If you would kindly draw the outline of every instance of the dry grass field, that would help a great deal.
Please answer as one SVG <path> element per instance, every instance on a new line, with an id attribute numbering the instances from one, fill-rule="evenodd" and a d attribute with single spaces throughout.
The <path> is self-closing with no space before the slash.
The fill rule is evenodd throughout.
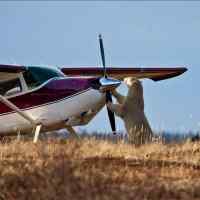
<path id="1" fill-rule="evenodd" d="M 59 139 L 52 139 L 40 141 L 35 145 L 30 141 L 19 142 L 15 141 L 0 144 L 0 200 L 47 199 L 136 199 L 171 199 L 200 199 L 200 143 L 187 142 L 179 144 L 166 144 L 156 143 L 143 146 L 136 148 L 122 141 L 116 142 L 101 140 L 96 140 L 91 138 L 78 140 L 72 139 L 63 140 Z"/>

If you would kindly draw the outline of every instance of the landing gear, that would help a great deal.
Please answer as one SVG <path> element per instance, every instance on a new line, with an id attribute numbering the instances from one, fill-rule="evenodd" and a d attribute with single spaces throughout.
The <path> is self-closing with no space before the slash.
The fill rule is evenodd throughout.
<path id="1" fill-rule="evenodd" d="M 80 137 L 76 132 L 72 126 L 66 126 L 67 131 L 75 138 L 78 138 L 79 140 Z"/>
<path id="2" fill-rule="evenodd" d="M 17 141 L 19 142 L 21 139 L 21 133 L 19 129 L 17 132 Z"/>
<path id="3" fill-rule="evenodd" d="M 40 123 L 39 125 L 37 125 L 35 129 L 34 136 L 33 143 L 37 143 L 39 136 L 40 131 L 42 126 Z"/>

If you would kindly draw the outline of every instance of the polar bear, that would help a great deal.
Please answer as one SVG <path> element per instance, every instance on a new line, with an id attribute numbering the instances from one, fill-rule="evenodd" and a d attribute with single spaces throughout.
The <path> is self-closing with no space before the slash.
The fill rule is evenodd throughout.
<path id="1" fill-rule="evenodd" d="M 144 144 L 152 140 L 153 133 L 146 117 L 144 111 L 144 107 L 143 88 L 142 83 L 138 80 L 134 78 L 130 77 L 124 79 L 124 82 L 127 84 L 128 88 L 128 93 L 126 97 L 119 94 L 116 90 L 112 91 L 113 96 L 117 99 L 118 103 L 119 104 L 114 104 L 110 102 L 107 103 L 107 105 L 115 114 L 123 119 L 128 135 L 128 139 L 130 143 L 132 143 L 136 145 L 139 145 Z"/>

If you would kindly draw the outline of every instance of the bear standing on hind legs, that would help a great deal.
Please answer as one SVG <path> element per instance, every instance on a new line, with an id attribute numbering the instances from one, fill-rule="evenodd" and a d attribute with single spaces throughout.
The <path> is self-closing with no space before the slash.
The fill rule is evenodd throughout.
<path id="1" fill-rule="evenodd" d="M 117 99 L 118 103 L 119 104 L 114 104 L 110 102 L 106 104 L 114 113 L 123 119 L 128 135 L 128 139 L 130 143 L 137 145 L 139 145 L 147 143 L 151 141 L 153 134 L 150 126 L 144 112 L 144 106 L 143 89 L 142 84 L 139 80 L 132 78 L 127 78 L 123 81 L 127 84 L 129 90 L 127 96 L 123 96 L 116 91 L 112 91 L 113 96 Z"/>

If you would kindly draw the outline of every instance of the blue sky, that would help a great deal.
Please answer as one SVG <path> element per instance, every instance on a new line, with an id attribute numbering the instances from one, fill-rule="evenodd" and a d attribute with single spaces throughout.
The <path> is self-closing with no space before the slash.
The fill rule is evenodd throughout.
<path id="1" fill-rule="evenodd" d="M 157 130 L 170 130 L 177 131 L 200 130 L 200 116 L 199 107 L 200 97 L 199 93 L 200 59 L 200 2 L 179 1 L 175 2 L 171 1 L 140 2 L 132 1 L 123 2 L 113 1 L 105 2 L 101 1 L 89 2 L 80 1 L 70 2 L 42 2 L 38 1 L 32 2 L 10 2 L 0 2 L 0 23 L 1 27 L 0 42 L 0 63 L 14 63 L 28 65 L 32 65 L 81 66 L 100 66 L 101 62 L 99 52 L 99 46 L 97 38 L 98 34 L 102 33 L 104 40 L 104 44 L 106 56 L 106 62 L 108 66 L 139 66 L 187 66 L 189 71 L 179 77 L 160 82 L 155 82 L 148 80 L 143 80 L 145 103 L 145 112 L 153 128 Z M 90 124 L 85 127 L 89 130 L 110 131 L 107 115 L 104 109 Z M 118 119 L 118 129 L 124 130 L 122 121 Z M 122 94 L 126 92 L 125 86 L 122 85 L 119 90 Z"/>

